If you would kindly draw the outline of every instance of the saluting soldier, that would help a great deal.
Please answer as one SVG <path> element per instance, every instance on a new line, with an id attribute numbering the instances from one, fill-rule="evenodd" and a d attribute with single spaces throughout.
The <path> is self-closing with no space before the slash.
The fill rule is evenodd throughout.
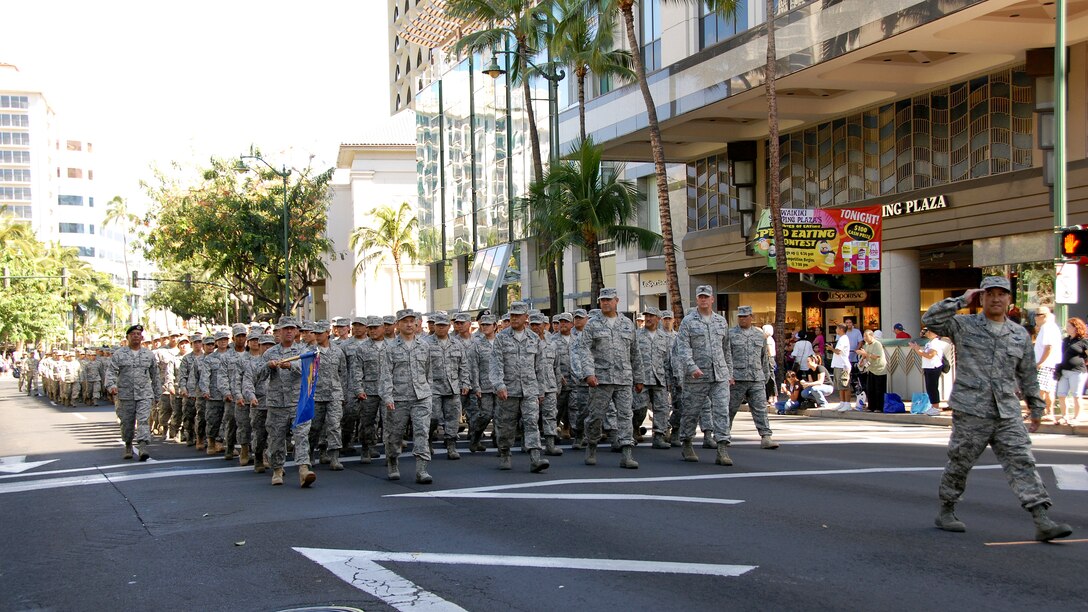
<path id="1" fill-rule="evenodd" d="M 544 454 L 551 456 L 561 456 L 564 452 L 556 446 L 558 435 L 558 394 L 562 377 L 559 360 L 559 347 L 549 342 L 545 331 L 547 318 L 541 313 L 529 315 L 530 330 L 539 338 L 539 390 L 541 397 L 539 404 L 541 434 L 544 444 Z"/>
<path id="2" fill-rule="evenodd" d="M 291 435 L 294 443 L 294 457 L 299 470 L 300 487 L 307 488 L 317 479 L 311 468 L 309 442 L 310 420 L 293 427 L 302 379 L 302 362 L 297 358 L 303 354 L 304 346 L 295 343 L 295 336 L 298 331 L 299 324 L 295 318 L 285 315 L 280 318 L 277 328 L 280 332 L 280 343 L 268 349 L 263 355 L 264 364 L 255 380 L 256 385 L 267 382 L 266 400 L 268 408 L 266 420 L 270 465 L 273 469 L 271 484 L 275 486 L 283 485 L 287 435 Z"/>
<path id="3" fill-rule="evenodd" d="M 143 326 L 136 323 L 126 330 L 127 345 L 116 350 L 111 358 L 105 384 L 108 391 L 116 400 L 120 421 L 121 435 L 125 446 L 124 459 L 133 458 L 133 439 L 138 444 L 140 462 L 149 459 L 148 449 L 151 439 L 149 422 L 152 400 L 161 393 L 161 382 L 153 354 L 142 346 Z"/>
<path id="4" fill-rule="evenodd" d="M 386 410 L 383 417 L 385 449 L 387 460 L 387 473 L 390 480 L 399 480 L 399 457 L 406 427 L 411 422 L 414 438 L 413 451 L 416 461 L 416 482 L 420 484 L 432 484 L 432 477 L 426 470 L 431 457 L 428 439 L 431 410 L 432 365 L 430 348 L 417 334 L 417 318 L 414 310 L 402 309 L 396 315 L 398 336 L 387 342 L 383 353 L 379 395 L 385 403 Z"/>
<path id="5" fill-rule="evenodd" d="M 434 324 L 434 334 L 426 338 L 431 353 L 432 413 L 431 420 L 443 427 L 443 436 L 447 451 L 447 460 L 459 460 L 460 456 L 456 448 L 457 436 L 461 413 L 461 398 L 468 395 L 471 385 L 469 362 L 463 343 L 450 337 L 450 320 L 445 312 L 434 313 L 431 320 Z"/>
<path id="6" fill-rule="evenodd" d="M 649 306 L 642 309 L 644 320 L 643 326 L 636 334 L 643 363 L 645 382 L 643 390 L 640 394 L 643 404 L 651 410 L 653 432 L 652 447 L 656 449 L 668 449 L 672 446 L 667 440 L 670 400 L 668 393 L 669 373 L 672 369 L 671 360 L 671 340 L 667 334 L 659 328 L 661 312 L 655 307 Z M 636 414 L 636 423 L 641 421 Z"/>
<path id="7" fill-rule="evenodd" d="M 530 452 L 530 472 L 537 473 L 549 467 L 549 462 L 541 456 L 540 431 L 538 422 L 541 393 L 538 377 L 541 369 L 540 358 L 540 341 L 536 334 L 527 329 L 528 305 L 521 301 L 510 304 L 510 327 L 501 331 L 496 335 L 489 367 L 490 380 L 495 390 L 496 403 L 495 418 L 496 440 L 499 452 L 499 470 L 511 470 L 511 451 L 517 431 L 519 420 L 523 430 L 523 448 Z"/>
<path id="8" fill-rule="evenodd" d="M 968 474 L 987 446 L 992 448 L 1023 508 L 1032 514 L 1035 526 L 1035 538 L 1041 542 L 1072 535 L 1071 525 L 1054 522 L 1047 514 L 1052 501 L 1038 473 L 1028 433 L 1038 429 L 1046 405 L 1040 396 L 1031 337 L 1024 328 L 1008 319 L 1006 314 L 1011 302 L 1011 285 L 1006 277 L 984 277 L 979 289 L 968 290 L 964 295 L 945 299 L 931 306 L 922 317 L 922 324 L 940 336 L 951 337 L 956 348 L 957 374 L 949 400 L 953 413 L 952 430 L 948 446 L 948 459 L 939 488 L 940 508 L 935 524 L 942 530 L 964 533 L 966 525 L 955 515 L 955 505 L 962 499 Z M 1022 418 L 1018 390 L 1030 408 L 1031 427 L 1025 427 Z M 957 311 L 975 307 L 982 308 L 979 314 L 957 315 Z"/>
<path id="9" fill-rule="evenodd" d="M 313 329 L 315 340 L 315 347 L 319 354 L 319 362 L 316 391 L 314 395 L 315 409 L 310 431 L 310 446 L 314 455 L 320 454 L 320 463 L 329 465 L 331 470 L 339 471 L 344 469 L 339 457 L 343 439 L 341 428 L 345 383 L 349 389 L 350 397 L 356 394 L 356 387 L 349 374 L 347 359 L 340 347 L 330 343 L 330 322 L 322 320 L 315 323 Z"/>
<path id="10" fill-rule="evenodd" d="M 585 326 L 573 348 L 572 361 L 577 366 L 572 366 L 589 386 L 589 404 L 585 427 L 587 442 L 585 464 L 595 466 L 597 445 L 601 437 L 603 425 L 611 405 L 615 406 L 614 438 L 623 453 L 620 467 L 637 470 L 638 464 L 633 457 L 633 393 L 642 391 L 643 383 L 643 369 L 633 321 L 617 312 L 618 297 L 615 288 L 603 288 L 598 298 L 600 309 Z"/>
<path id="11" fill-rule="evenodd" d="M 673 357 L 675 366 L 682 375 L 683 395 L 681 429 L 682 456 L 685 461 L 697 462 L 698 458 L 692 447 L 697 421 L 705 404 L 709 402 L 713 418 L 713 434 L 704 429 L 704 437 L 715 434 L 720 441 L 728 441 L 729 425 L 729 385 L 733 375 L 732 353 L 728 327 L 725 318 L 714 312 L 715 294 L 711 285 L 700 285 L 696 291 L 697 307 L 689 312 L 682 320 L 675 343 Z M 728 466 L 734 464 L 724 444 L 717 444 L 716 464 Z"/>
<path id="12" fill-rule="evenodd" d="M 730 330 L 730 347 L 732 355 L 733 373 L 730 385 L 729 431 L 741 403 L 748 402 L 749 410 L 761 439 L 761 449 L 775 449 L 780 446 L 773 439 L 767 416 L 766 381 L 770 375 L 771 367 L 766 342 L 766 337 L 761 328 L 752 325 L 752 310 L 750 306 L 739 306 L 738 311 L 738 324 Z M 724 439 L 718 438 L 718 445 L 729 445 L 729 436 Z"/>

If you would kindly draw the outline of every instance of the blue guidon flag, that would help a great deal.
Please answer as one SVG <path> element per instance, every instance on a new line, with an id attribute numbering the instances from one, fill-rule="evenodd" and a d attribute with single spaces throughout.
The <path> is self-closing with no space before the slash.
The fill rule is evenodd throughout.
<path id="1" fill-rule="evenodd" d="M 303 354 L 300 358 L 302 373 L 299 395 L 294 426 L 310 421 L 314 418 L 315 407 L 314 400 L 318 375 L 319 353 L 315 351 Z"/>

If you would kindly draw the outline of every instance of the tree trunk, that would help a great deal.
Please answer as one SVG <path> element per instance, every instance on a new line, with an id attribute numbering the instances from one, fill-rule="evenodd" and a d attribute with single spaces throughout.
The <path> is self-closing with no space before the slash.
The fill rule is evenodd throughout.
<path id="1" fill-rule="evenodd" d="M 407 309 L 406 297 L 405 297 L 401 275 L 400 257 L 394 251 L 393 256 L 396 277 L 399 291 L 402 301 L 402 309 Z"/>
<path id="2" fill-rule="evenodd" d="M 586 71 L 582 66 L 576 71 L 578 94 L 579 126 L 580 130 L 579 132 L 581 141 L 584 142 L 586 138 L 585 111 L 585 83 Z"/>
<path id="3" fill-rule="evenodd" d="M 599 238 L 595 232 L 585 232 L 584 239 L 587 245 L 587 256 L 591 280 L 591 302 L 596 303 L 601 290 L 604 285 L 600 251 L 599 244 Z"/>
<path id="4" fill-rule="evenodd" d="M 633 0 L 621 0 L 620 7 L 624 20 L 628 42 L 631 47 L 631 57 L 647 112 L 647 121 L 650 134 L 651 147 L 654 163 L 659 206 L 663 253 L 665 259 L 667 288 L 670 307 L 678 317 L 682 318 L 684 314 L 683 302 L 680 294 L 673 238 L 671 211 L 664 154 L 657 114 L 652 95 L 649 89 L 641 53 L 634 27 Z"/>
<path id="5" fill-rule="evenodd" d="M 784 375 L 785 325 L 788 285 L 788 264 L 783 241 L 783 231 L 780 201 L 780 183 L 779 130 L 777 109 L 776 80 L 777 65 L 774 24 L 774 0 L 766 0 L 767 20 L 767 51 L 765 77 L 769 132 L 768 139 L 768 204 L 770 211 L 776 255 L 776 290 L 774 334 L 776 345 L 776 361 L 779 374 L 775 382 L 779 383 Z"/>
<path id="6" fill-rule="evenodd" d="M 525 98 L 527 119 L 529 129 L 534 176 L 533 181 L 540 181 L 543 176 L 543 167 L 540 142 L 533 103 L 532 90 L 530 83 L 527 52 L 523 42 L 518 41 L 518 53 L 522 60 L 523 69 L 522 76 L 523 93 Z"/>
<path id="7" fill-rule="evenodd" d="M 549 303 L 550 311 L 549 316 L 553 316 L 560 312 L 559 307 L 558 285 L 556 272 L 556 268 L 553 261 L 548 261 L 545 267 L 549 293 Z"/>

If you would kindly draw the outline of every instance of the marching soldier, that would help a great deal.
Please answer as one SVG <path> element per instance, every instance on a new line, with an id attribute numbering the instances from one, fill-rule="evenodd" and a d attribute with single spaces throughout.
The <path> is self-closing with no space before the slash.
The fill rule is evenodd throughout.
<path id="1" fill-rule="evenodd" d="M 349 374 L 347 359 L 340 347 L 332 344 L 329 339 L 330 327 L 328 321 L 319 321 L 314 324 L 315 347 L 319 355 L 317 386 L 314 396 L 315 409 L 310 431 L 310 446 L 314 455 L 320 453 L 320 463 L 329 465 L 331 470 L 339 471 L 344 469 L 339 457 L 343 439 L 341 428 L 345 384 L 349 390 L 349 397 L 356 395 L 356 385 Z"/>
<path id="2" fill-rule="evenodd" d="M 561 313 L 556 315 L 555 332 L 551 334 L 549 341 L 555 348 L 559 372 L 557 400 L 557 424 L 561 425 L 560 431 L 568 438 L 574 440 L 574 429 L 570 411 L 572 387 L 575 381 L 571 370 L 570 349 L 573 339 L 571 332 L 573 328 L 573 316 L 569 313 Z"/>
<path id="3" fill-rule="evenodd" d="M 576 309 L 573 315 L 573 325 L 569 344 L 571 351 L 571 371 L 573 378 L 573 383 L 571 387 L 569 409 L 572 432 L 571 437 L 573 450 L 583 450 L 585 446 L 585 420 L 588 414 L 589 387 L 584 378 L 577 370 L 573 354 L 574 345 L 588 322 L 588 313 L 583 309 Z"/>
<path id="4" fill-rule="evenodd" d="M 671 358 L 677 335 L 674 313 L 670 310 L 662 310 L 661 315 L 661 329 L 668 339 L 668 343 L 670 355 L 670 367 L 667 373 L 669 384 L 670 406 L 670 412 L 668 424 L 671 431 L 669 438 L 670 446 L 674 447 L 682 445 L 679 438 L 680 430 L 682 388 L 680 382 L 683 376 L 678 374 L 677 370 Z"/>
<path id="5" fill-rule="evenodd" d="M 539 404 L 541 434 L 544 441 L 544 453 L 549 456 L 561 456 L 564 452 L 555 445 L 558 435 L 557 417 L 558 413 L 558 394 L 562 378 L 559 360 L 559 347 L 549 342 L 545 330 L 547 318 L 542 314 L 529 315 L 530 329 L 539 338 L 539 382 L 541 398 Z"/>
<path id="6" fill-rule="evenodd" d="M 681 423 L 682 456 L 685 461 L 697 462 L 698 458 L 692 447 L 696 424 L 705 404 L 710 403 L 713 417 L 713 427 L 720 440 L 728 441 L 729 425 L 729 383 L 733 376 L 732 353 L 726 319 L 714 311 L 715 297 L 713 288 L 707 284 L 697 287 L 696 307 L 683 318 L 675 343 L 673 359 L 678 372 L 682 374 L 683 397 Z M 717 444 L 717 465 L 729 466 L 733 464 L 724 444 Z M 712 435 L 704 429 L 704 437 Z"/>
<path id="7" fill-rule="evenodd" d="M 638 464 L 633 457 L 633 392 L 641 392 L 643 385 L 643 369 L 633 322 L 617 312 L 618 297 L 615 288 L 603 288 L 598 298 L 600 309 L 586 324 L 573 348 L 572 367 L 589 385 L 589 402 L 585 425 L 587 443 L 585 464 L 596 465 L 597 444 L 601 437 L 603 425 L 611 404 L 615 406 L 616 414 L 614 437 L 623 454 L 620 467 L 637 470 Z"/>
<path id="8" fill-rule="evenodd" d="M 480 333 L 474 337 L 472 355 L 475 360 L 472 366 L 472 374 L 473 378 L 472 391 L 477 398 L 474 412 L 468 415 L 470 441 L 469 450 L 473 453 L 486 451 L 485 447 L 481 440 L 486 428 L 495 416 L 495 389 L 490 376 L 490 364 L 493 357 L 496 332 L 496 320 L 494 315 L 489 314 L 479 317 Z"/>
<path id="9" fill-rule="evenodd" d="M 237 443 L 249 444 L 247 428 L 249 417 L 248 412 L 240 416 L 237 412 L 247 410 L 241 396 L 242 362 L 247 354 L 248 328 L 243 324 L 237 323 L 232 326 L 230 347 L 221 354 L 225 365 L 229 391 L 224 396 L 224 414 L 221 423 L 219 437 L 225 440 L 224 460 L 233 460 L 235 447 Z"/>
<path id="10" fill-rule="evenodd" d="M 639 395 L 642 399 L 643 411 L 642 417 L 644 420 L 646 407 L 651 409 L 653 433 L 652 447 L 656 449 L 668 449 L 672 446 L 667 440 L 670 400 L 668 394 L 669 373 L 672 369 L 671 362 L 671 340 L 665 332 L 659 329 L 660 311 L 656 308 L 651 306 L 643 309 L 644 325 L 636 333 L 640 354 L 642 358 L 645 383 L 643 390 Z M 636 414 L 635 423 L 642 423 Z"/>
<path id="11" fill-rule="evenodd" d="M 304 348 L 294 342 L 299 325 L 295 317 L 281 316 L 277 327 L 280 331 L 280 343 L 268 349 L 263 355 L 264 364 L 255 380 L 255 385 L 267 382 L 266 400 L 268 409 L 266 420 L 270 465 L 273 469 L 272 486 L 278 486 L 283 484 L 287 437 L 291 434 L 294 444 L 294 457 L 299 469 L 299 481 L 302 488 L 309 488 L 317 478 L 311 468 L 309 442 L 310 420 L 293 428 L 302 377 L 302 366 L 300 358 Z"/>
<path id="12" fill-rule="evenodd" d="M 261 377 L 262 370 L 265 368 L 264 353 L 276 343 L 272 334 L 261 334 L 258 338 L 257 348 L 254 348 L 254 343 L 249 341 L 250 351 L 246 368 L 243 373 L 243 399 L 248 403 L 251 422 L 251 440 L 253 456 L 254 472 L 259 474 L 264 473 L 269 462 L 266 455 L 268 438 L 267 429 L 267 420 L 268 410 L 266 401 L 268 385 L 268 377 Z M 243 460 L 247 449 L 242 446 Z"/>
<path id="13" fill-rule="evenodd" d="M 386 344 L 382 317 L 376 316 L 365 317 L 366 337 L 356 343 L 353 350 L 354 356 L 352 360 L 352 377 L 357 380 L 355 397 L 359 407 L 359 437 L 361 445 L 360 458 L 362 463 L 369 463 L 380 455 L 378 451 L 379 445 L 378 426 L 384 404 L 380 396 L 380 379 L 384 348 Z"/>
<path id="14" fill-rule="evenodd" d="M 28 350 L 24 366 L 22 370 L 22 376 L 25 380 L 25 389 L 28 396 L 36 396 L 41 397 L 40 389 L 38 385 L 39 371 L 41 364 L 36 347 L 31 347 Z"/>
<path id="15" fill-rule="evenodd" d="M 541 457 L 540 431 L 538 422 L 541 392 L 538 377 L 541 371 L 539 337 L 526 328 L 529 308 L 525 302 L 513 302 L 510 307 L 510 327 L 496 334 L 489 368 L 490 380 L 495 389 L 496 405 L 494 421 L 501 470 L 511 470 L 511 451 L 517 431 L 519 420 L 523 430 L 523 447 L 530 452 L 530 471 L 537 474 L 550 466 L 548 460 Z"/>
<path id="16" fill-rule="evenodd" d="M 345 339 L 341 340 L 338 345 L 344 353 L 347 360 L 349 375 L 344 382 L 344 396 L 343 417 L 341 423 L 342 440 L 341 449 L 341 454 L 347 456 L 355 454 L 353 446 L 360 427 L 359 419 L 361 407 L 355 388 L 357 385 L 355 373 L 359 370 L 356 364 L 357 356 L 357 351 L 361 342 L 367 338 L 367 317 L 357 317 L 350 322 L 350 335 Z"/>
<path id="17" fill-rule="evenodd" d="M 195 426 L 196 404 L 199 389 L 197 383 L 197 360 L 203 355 L 203 345 L 199 334 L 193 334 L 188 337 L 193 351 L 182 356 L 178 369 L 177 390 L 182 408 L 182 413 L 179 428 L 179 442 L 183 442 L 188 446 L 194 446 L 197 441 Z"/>
<path id="18" fill-rule="evenodd" d="M 765 336 L 762 329 L 752 324 L 752 310 L 750 306 L 739 306 L 738 311 L 738 324 L 730 330 L 730 347 L 732 355 L 733 375 L 730 381 L 729 431 L 741 403 L 746 401 L 757 430 L 761 437 L 761 449 L 775 449 L 780 446 L 773 439 L 767 416 L 766 382 L 770 374 L 771 369 Z M 724 439 L 718 438 L 718 445 L 729 445 L 729 436 Z"/>
<path id="19" fill-rule="evenodd" d="M 204 409 L 206 433 L 206 454 L 214 455 L 224 450 L 215 437 L 220 431 L 225 409 L 225 397 L 230 395 L 229 366 L 226 362 L 229 338 L 227 331 L 215 332 L 213 339 L 215 351 L 206 355 L 199 361 L 200 373 L 200 392 L 205 402 Z"/>
<path id="20" fill-rule="evenodd" d="M 939 529 L 964 533 L 966 525 L 955 515 L 955 505 L 962 499 L 968 474 L 987 446 L 992 448 L 1023 508 L 1032 514 L 1036 530 L 1035 537 L 1039 542 L 1067 537 L 1073 533 L 1070 525 L 1057 523 L 1048 517 L 1051 499 L 1038 473 L 1028 434 L 1039 427 L 1046 406 L 1040 396 L 1032 344 L 1027 331 L 1006 317 L 1011 301 L 1011 286 L 1007 278 L 992 276 L 983 279 L 979 289 L 969 290 L 962 296 L 945 299 L 931 306 L 922 317 L 922 324 L 940 336 L 952 337 L 956 349 L 957 375 L 949 401 L 953 411 L 953 425 L 948 447 L 948 461 L 939 487 L 940 509 L 935 522 Z M 1025 427 L 1022 418 L 1018 390 L 1030 408 L 1031 427 Z M 957 315 L 957 310 L 980 307 L 980 314 Z"/>
<path id="21" fill-rule="evenodd" d="M 475 414 L 476 410 L 475 406 L 479 399 L 470 391 L 476 376 L 474 370 L 476 366 L 475 346 L 471 323 L 471 318 L 469 314 L 464 312 L 458 312 L 451 316 L 454 332 L 452 338 L 460 343 L 464 352 L 464 357 L 469 369 L 469 382 L 470 392 L 461 396 L 461 411 L 467 425 L 469 415 Z"/>
<path id="22" fill-rule="evenodd" d="M 150 351 L 141 347 L 143 327 L 137 324 L 129 327 L 126 331 L 127 345 L 115 351 L 111 358 L 105 384 L 108 392 L 117 400 L 122 439 L 125 445 L 124 459 L 133 458 L 133 439 L 138 444 L 140 462 L 149 459 L 148 446 L 151 440 L 149 421 L 152 399 L 161 393 L 161 383 L 157 366 Z"/>
<path id="23" fill-rule="evenodd" d="M 413 455 L 416 459 L 416 482 L 420 484 L 431 484 L 433 480 L 427 470 L 431 455 L 428 439 L 431 410 L 431 394 L 432 366 L 430 348 L 417 335 L 416 315 L 413 311 L 405 309 L 397 312 L 396 322 L 399 335 L 386 343 L 379 380 L 379 395 L 385 403 L 386 408 L 383 419 L 388 479 L 399 480 L 399 459 L 404 433 L 410 420 L 414 435 Z"/>
<path id="24" fill-rule="evenodd" d="M 463 343 L 450 337 L 450 322 L 447 314 L 440 312 L 433 315 L 434 334 L 425 340 L 430 345 L 431 368 L 432 413 L 431 420 L 442 426 L 448 460 L 459 460 L 460 456 L 456 448 L 457 437 L 461 414 L 461 398 L 468 395 L 471 385 L 469 362 Z"/>

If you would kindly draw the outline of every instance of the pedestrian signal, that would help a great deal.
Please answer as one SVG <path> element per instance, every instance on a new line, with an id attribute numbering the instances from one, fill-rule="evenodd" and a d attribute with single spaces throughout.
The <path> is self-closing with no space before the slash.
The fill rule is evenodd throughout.
<path id="1" fill-rule="evenodd" d="M 1063 230 L 1061 240 L 1061 256 L 1068 259 L 1077 259 L 1083 257 L 1088 257 L 1088 229 L 1075 228 Z"/>

